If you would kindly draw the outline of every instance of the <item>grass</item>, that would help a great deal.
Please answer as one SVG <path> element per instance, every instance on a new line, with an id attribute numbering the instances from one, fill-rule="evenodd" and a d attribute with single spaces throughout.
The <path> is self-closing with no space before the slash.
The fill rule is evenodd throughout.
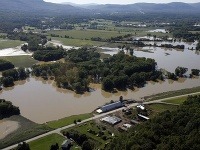
<path id="1" fill-rule="evenodd" d="M 0 39 L 0 49 L 11 48 L 13 48 L 19 46 L 25 42 L 23 42 L 18 40 L 14 40 Z"/>
<path id="2" fill-rule="evenodd" d="M 16 121 L 19 122 L 20 126 L 20 128 L 16 130 L 16 131 L 12 133 L 8 136 L 1 140 L 0 141 L 0 149 L 1 149 L 8 146 L 19 143 L 28 139 L 29 139 L 38 135 L 40 135 L 49 131 L 52 130 L 52 129 L 45 125 L 40 125 L 33 122 L 21 116 L 13 116 L 8 119 L 8 120 L 12 121 Z"/>
<path id="3" fill-rule="evenodd" d="M 59 41 L 64 45 L 71 46 L 75 46 L 79 47 L 84 46 L 100 46 L 105 44 L 105 42 L 94 41 L 88 40 L 74 39 L 63 38 L 57 37 L 52 37 L 51 39 Z"/>
<path id="4" fill-rule="evenodd" d="M 48 32 L 49 36 L 51 34 L 61 35 L 60 36 L 64 37 L 65 35 L 71 37 L 69 38 L 80 39 L 82 40 L 89 39 L 89 40 L 93 37 L 99 37 L 103 39 L 108 39 L 112 37 L 115 37 L 127 34 L 125 33 L 120 33 L 116 31 L 112 31 L 100 30 L 63 30 L 59 31 L 52 31 Z"/>
<path id="5" fill-rule="evenodd" d="M 45 137 L 39 139 L 31 142 L 29 143 L 28 143 L 30 147 L 31 150 L 49 150 L 51 146 L 52 145 L 58 143 L 59 147 L 61 147 L 62 142 L 66 139 L 62 136 L 58 134 L 52 134 L 50 135 L 49 135 Z"/>
<path id="6" fill-rule="evenodd" d="M 163 112 L 167 110 L 172 111 L 176 109 L 177 109 L 178 106 L 168 104 L 164 104 L 157 103 L 153 104 L 147 105 L 147 108 L 150 112 L 150 118 L 158 114 L 159 113 Z"/>
<path id="7" fill-rule="evenodd" d="M 27 68 L 33 66 L 31 65 L 38 63 L 36 62 L 39 62 L 34 59 L 30 57 L 32 56 L 7 56 L 5 57 L 0 57 L 0 59 L 2 59 L 12 62 L 15 66 L 16 67 L 26 67 Z"/>
<path id="8" fill-rule="evenodd" d="M 192 88 L 177 90 L 178 91 L 173 91 L 165 92 L 149 96 L 145 97 L 144 98 L 149 101 L 161 99 L 172 97 L 177 96 L 188 94 L 199 92 L 200 92 L 200 86 Z"/>
<path id="9" fill-rule="evenodd" d="M 86 114 L 76 115 L 68 117 L 54 121 L 48 122 L 47 125 L 48 127 L 56 129 L 57 128 L 58 128 L 69 125 L 74 123 L 74 120 L 79 120 L 77 119 L 83 120 L 87 119 L 93 116 L 90 112 L 89 114 Z"/>
<path id="10" fill-rule="evenodd" d="M 176 98 L 164 101 L 165 102 L 175 104 L 181 104 L 185 101 L 187 100 L 187 96 L 183 96 L 185 97 Z"/>

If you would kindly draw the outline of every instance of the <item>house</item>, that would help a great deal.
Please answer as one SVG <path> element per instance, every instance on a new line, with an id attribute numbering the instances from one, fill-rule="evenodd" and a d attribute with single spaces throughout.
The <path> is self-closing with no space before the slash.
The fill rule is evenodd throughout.
<path id="1" fill-rule="evenodd" d="M 103 106 L 96 110 L 97 113 L 102 113 L 110 111 L 124 106 L 124 105 L 125 104 L 120 101 L 116 101 L 118 102 L 111 103 Z"/>
<path id="2" fill-rule="evenodd" d="M 108 116 L 106 117 L 105 117 L 99 120 L 101 120 L 102 121 L 110 124 L 113 125 L 120 123 L 122 120 L 119 118 L 115 116 Z"/>
<path id="3" fill-rule="evenodd" d="M 62 143 L 61 148 L 63 150 L 70 150 L 71 145 L 72 147 L 71 140 L 67 139 L 69 140 L 66 140 Z"/>

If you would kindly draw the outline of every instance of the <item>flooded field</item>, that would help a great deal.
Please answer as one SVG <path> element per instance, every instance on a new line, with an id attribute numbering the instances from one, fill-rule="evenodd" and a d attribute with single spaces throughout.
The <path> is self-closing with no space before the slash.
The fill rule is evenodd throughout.
<path id="1" fill-rule="evenodd" d="M 42 123 L 58 119 L 69 116 L 74 115 L 91 112 L 98 107 L 112 100 L 118 100 L 121 95 L 125 98 L 139 99 L 146 96 L 163 92 L 182 89 L 187 88 L 195 87 L 200 85 L 200 79 L 181 79 L 177 81 L 166 80 L 165 82 L 149 82 L 144 88 L 136 89 L 133 91 L 129 90 L 112 94 L 101 90 L 101 85 L 96 84 L 91 86 L 94 90 L 94 92 L 86 93 L 82 95 L 78 95 L 71 91 L 67 90 L 59 89 L 55 87 L 53 81 L 43 81 L 33 78 L 31 78 L 26 81 L 17 82 L 15 87 L 11 88 L 7 88 L 0 92 L 0 98 L 3 98 L 9 101 L 13 102 L 14 105 L 19 106 L 21 111 L 21 115 L 37 123 Z"/>

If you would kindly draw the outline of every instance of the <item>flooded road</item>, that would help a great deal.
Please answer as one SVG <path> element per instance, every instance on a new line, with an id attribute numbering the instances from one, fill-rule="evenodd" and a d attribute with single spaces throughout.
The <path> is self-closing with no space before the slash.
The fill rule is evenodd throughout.
<path id="1" fill-rule="evenodd" d="M 128 90 L 123 92 L 119 92 L 114 94 L 105 92 L 100 89 L 101 85 L 95 84 L 90 86 L 95 89 L 94 92 L 86 93 L 82 95 L 78 95 L 71 91 L 67 90 L 59 89 L 55 87 L 53 81 L 49 81 L 45 82 L 34 78 L 31 78 L 26 81 L 17 82 L 16 86 L 12 88 L 7 88 L 0 92 L 0 97 L 12 102 L 14 105 L 19 106 L 21 111 L 21 115 L 37 123 L 43 123 L 54 120 L 73 115 L 79 115 L 77 114 L 87 113 L 91 112 L 98 107 L 112 100 L 118 100 L 121 95 L 125 98 L 130 99 L 128 98 L 139 99 L 142 97 L 163 92 L 182 89 L 187 88 L 195 87 L 200 85 L 200 79 L 181 79 L 177 81 L 166 80 L 165 82 L 149 82 L 144 88 L 136 89 L 134 91 Z"/>

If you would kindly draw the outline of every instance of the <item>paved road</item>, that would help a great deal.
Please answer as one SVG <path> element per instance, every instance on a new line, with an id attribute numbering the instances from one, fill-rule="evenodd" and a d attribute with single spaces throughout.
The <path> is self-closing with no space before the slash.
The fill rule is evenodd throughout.
<path id="1" fill-rule="evenodd" d="M 65 126 L 61 128 L 56 129 L 41 135 L 35 137 L 25 141 L 27 142 L 27 143 L 38 139 L 54 133 L 60 134 L 60 133 L 62 130 L 70 128 L 75 126 L 75 124 L 70 124 L 72 125 Z M 92 120 L 100 118 L 113 113 L 121 110 L 125 108 L 123 107 L 112 111 L 110 111 L 106 113 L 100 114 L 95 116 L 82 121 L 79 123 L 77 124 L 82 124 Z M 200 94 L 200 92 L 195 92 L 197 93 L 192 93 L 178 96 L 174 96 L 174 97 L 167 98 L 156 100 L 145 102 L 142 104 L 148 104 L 157 103 L 167 100 L 174 98 L 179 98 L 185 96 L 197 94 Z M 9 150 L 14 148 L 18 146 L 18 144 L 14 144 L 16 145 L 13 145 L 3 149 L 1 150 Z M 138 103 L 136 103 L 129 105 L 128 108 L 134 107 L 138 105 Z"/>

